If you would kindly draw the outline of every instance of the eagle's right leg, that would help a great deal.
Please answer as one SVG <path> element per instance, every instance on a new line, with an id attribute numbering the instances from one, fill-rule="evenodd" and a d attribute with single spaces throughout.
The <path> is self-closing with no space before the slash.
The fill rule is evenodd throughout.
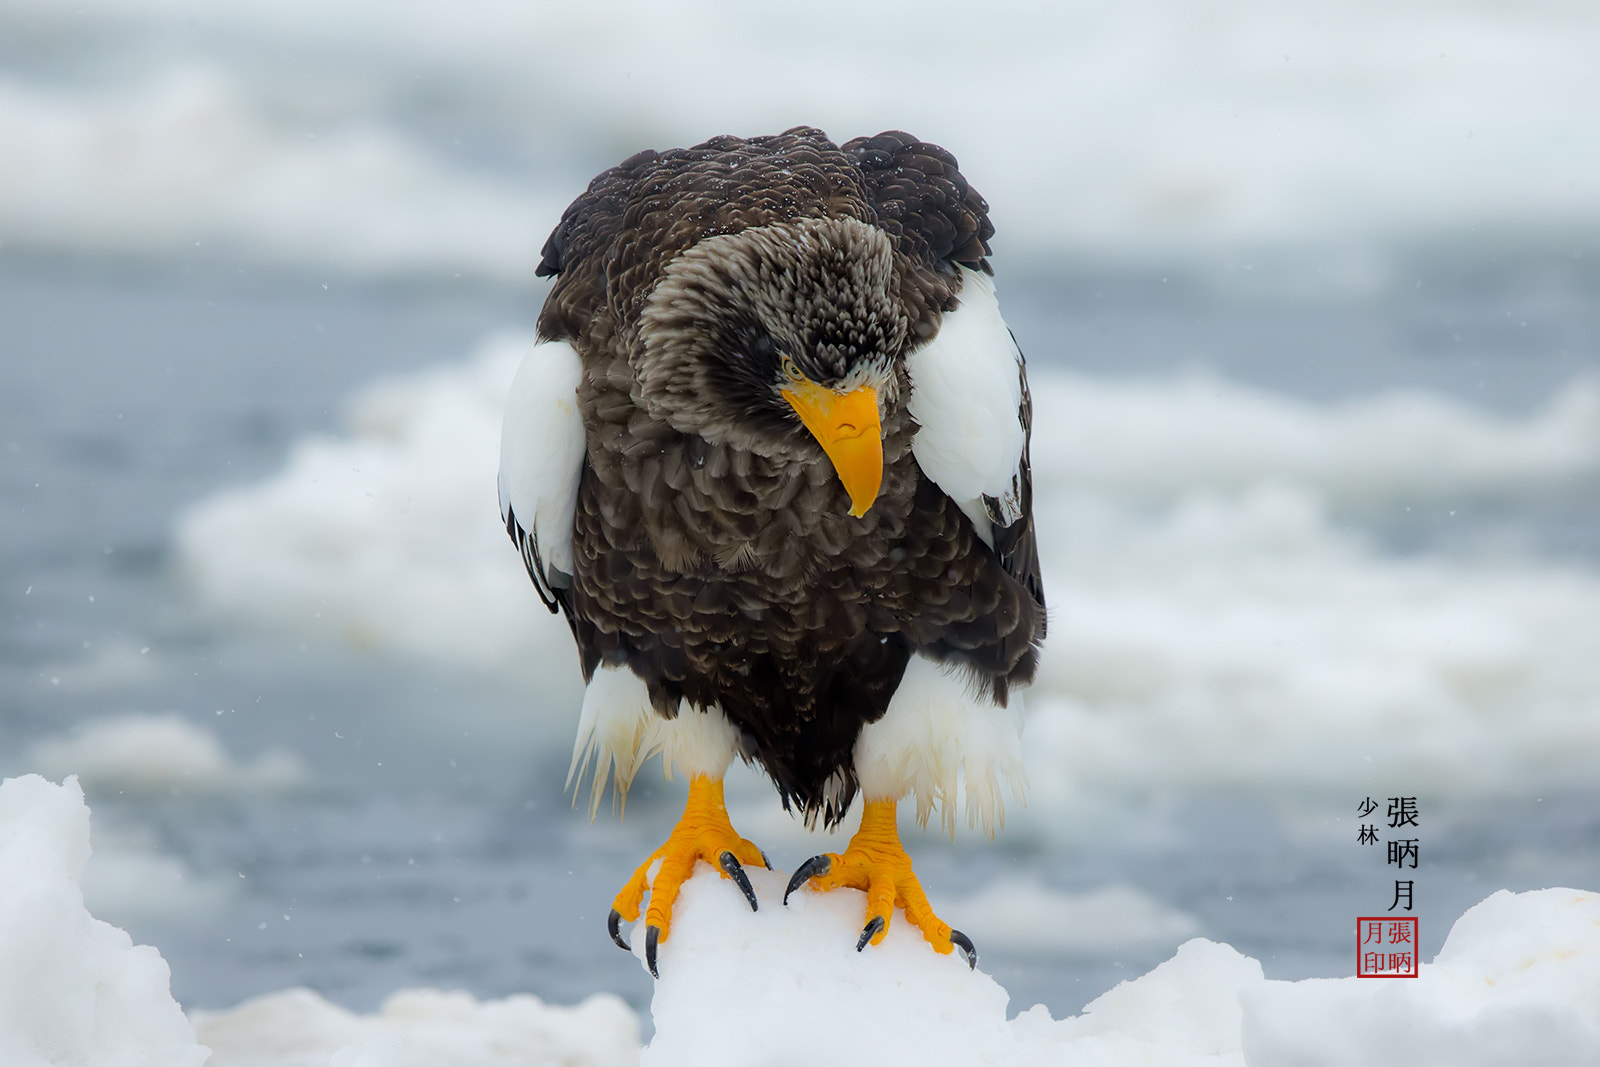
<path id="1" fill-rule="evenodd" d="M 684 814 L 663 845 L 646 858 L 614 901 L 607 928 L 617 945 L 632 950 L 620 933 L 621 921 L 636 922 L 644 895 L 648 890 L 650 899 L 646 914 L 646 962 L 652 974 L 658 977 L 656 962 L 657 944 L 669 937 L 672 909 L 682 883 L 689 878 L 697 861 L 703 861 L 720 870 L 723 877 L 733 879 L 754 911 L 758 908 L 757 896 L 743 868 L 745 864 L 770 867 L 761 849 L 734 831 L 725 808 L 722 776 L 697 775 L 692 778 Z M 650 869 L 660 861 L 652 879 Z"/>
<path id="2" fill-rule="evenodd" d="M 684 813 L 666 841 L 641 864 L 614 901 L 607 928 L 617 945 L 632 950 L 620 933 L 621 922 L 638 920 L 644 895 L 651 895 L 646 916 L 646 962 L 652 974 L 657 975 L 656 948 L 669 937 L 673 905 L 682 884 L 702 860 L 735 882 L 754 911 L 758 902 L 744 865 L 769 866 L 761 850 L 732 829 L 724 801 L 723 775 L 734 757 L 738 733 L 717 707 L 695 708 L 684 702 L 674 717 L 665 717 L 656 711 L 646 685 L 627 665 L 597 667 L 586 689 L 568 784 L 580 781 L 592 760 L 596 765 L 590 799 L 590 814 L 593 819 L 606 782 L 614 770 L 619 795 L 624 795 L 642 760 L 658 751 L 669 776 L 684 774 L 691 783 Z"/>

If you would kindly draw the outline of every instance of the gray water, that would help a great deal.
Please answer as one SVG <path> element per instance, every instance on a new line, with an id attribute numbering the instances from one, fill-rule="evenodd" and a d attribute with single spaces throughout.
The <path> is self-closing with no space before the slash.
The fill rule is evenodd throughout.
<path id="1" fill-rule="evenodd" d="M 463 988 L 483 997 L 529 991 L 561 1004 L 607 989 L 645 1009 L 651 980 L 603 935 L 610 896 L 674 820 L 680 794 L 644 779 L 622 825 L 574 813 L 561 787 L 574 708 L 542 708 L 507 680 L 293 636 L 218 626 L 189 601 L 170 560 L 170 525 L 186 504 L 277 470 L 292 441 L 335 428 L 339 401 L 372 378 L 462 357 L 486 331 L 534 321 L 540 291 L 368 284 L 262 271 L 199 257 L 166 267 L 0 257 L 0 771 L 19 773 L 28 744 L 108 713 L 174 710 L 213 730 L 239 755 L 283 745 L 308 760 L 311 786 L 275 796 L 89 796 L 97 819 L 147 827 L 202 878 L 234 878 L 239 886 L 221 913 L 127 923 L 135 939 L 156 945 L 172 965 L 174 993 L 186 1007 L 226 1007 L 250 995 L 302 984 L 357 1010 L 406 985 Z M 1416 385 L 1502 411 L 1528 411 L 1580 370 L 1600 367 L 1600 273 L 1580 251 L 1435 249 L 1395 257 L 1376 276 L 1325 284 L 1320 263 L 1210 265 L 1207 269 L 1040 264 L 1004 276 L 1007 314 L 1031 360 L 1109 376 L 1147 376 L 1196 367 L 1318 401 Z M 931 898 L 972 892 L 998 872 L 1024 869 L 1064 891 L 1124 882 L 1200 919 L 1205 934 L 1261 959 L 1270 978 L 1349 975 L 1354 917 L 1384 908 L 1392 872 L 1353 843 L 1335 849 L 1297 833 L 1280 797 L 1171 793 L 1069 835 L 1070 845 L 1017 840 L 952 845 L 933 834 L 908 840 Z M 1432 954 L 1459 912 L 1495 889 L 1600 884 L 1600 819 L 1593 794 L 1442 805 L 1423 799 L 1427 860 L 1417 876 L 1424 956 Z M 1042 1000 L 1059 1016 L 1168 956 L 1169 946 L 1107 958 L 1031 955 L 982 946 L 985 968 L 1012 992 L 1014 1010 Z M 1548 557 L 1600 561 L 1598 502 L 1577 494 L 1472 516 L 1476 525 L 1508 524 Z M 1447 547 L 1462 525 L 1422 511 L 1362 517 L 1397 552 Z M 62 671 L 114 643 L 160 649 L 160 669 L 92 679 Z M 1354 817 L 1353 796 L 1319 817 Z M 790 869 L 805 855 L 773 855 Z"/>

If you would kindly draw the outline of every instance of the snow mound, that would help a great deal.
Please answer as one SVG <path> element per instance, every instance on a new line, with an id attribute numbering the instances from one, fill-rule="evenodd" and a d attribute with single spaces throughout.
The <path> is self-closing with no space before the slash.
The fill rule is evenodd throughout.
<path id="1" fill-rule="evenodd" d="M 1053 1021 L 1043 1005 L 1036 1005 L 1010 1023 L 1011 1037 L 1018 1047 L 1017 1055 L 996 1061 L 1043 1066 L 1069 1062 L 1080 1067 L 1127 1067 L 1155 1063 L 1167 1067 L 1243 1067 L 1245 1061 L 1240 1036 L 1240 994 L 1262 983 L 1261 964 L 1226 945 L 1195 938 L 1180 947 L 1174 957 L 1139 978 L 1121 983 L 1086 1006 L 1081 1015 Z"/>
<path id="2" fill-rule="evenodd" d="M 89 854 L 89 812 L 77 782 L 70 778 L 59 787 L 34 774 L 0 783 L 0 1063 L 15 1067 L 199 1067 L 208 1057 L 170 993 L 170 970 L 155 948 L 134 945 L 125 932 L 91 916 L 85 907 L 78 882 Z"/>
<path id="3" fill-rule="evenodd" d="M 749 871 L 763 907 L 752 913 L 731 884 L 704 867 L 682 888 L 671 938 L 661 945 L 654 1001 L 655 1038 L 640 1056 L 637 1018 L 620 999 L 602 993 L 572 1008 L 552 1007 L 529 995 L 479 1003 L 467 994 L 420 990 L 396 993 L 375 1016 L 359 1016 L 300 988 L 259 997 L 226 1011 L 196 1012 L 192 1028 L 169 993 L 169 971 L 158 953 L 86 912 L 78 883 L 89 849 L 89 813 L 74 779 L 58 787 L 32 774 L 0 783 L 0 1062 L 11 1067 L 201 1067 L 291 1067 L 463 1067 L 759 1064 L 810 1066 L 822 1055 L 841 1067 L 890 1063 L 1204 1067 L 1314 1067 L 1350 1064 L 1563 1065 L 1600 1062 L 1600 894 L 1562 888 L 1491 896 L 1458 919 L 1438 957 L 1414 979 L 1264 980 L 1260 964 L 1226 946 L 1195 938 L 1146 975 L 1117 986 L 1068 1019 L 1055 1020 L 1039 1005 L 1007 1021 L 1007 993 L 982 971 L 969 971 L 959 956 L 934 954 L 898 911 L 884 943 L 860 954 L 852 949 L 864 915 L 864 894 L 847 889 L 819 895 L 803 889 L 782 906 L 783 873 Z M 643 929 L 634 926 L 634 948 L 642 955 Z"/>
<path id="4" fill-rule="evenodd" d="M 282 748 L 269 749 L 247 764 L 235 761 L 212 732 L 175 714 L 152 715 L 132 714 L 102 719 L 85 724 L 68 735 L 44 739 L 31 747 L 27 759 L 32 768 L 50 777 L 77 776 L 92 788 L 118 789 L 148 793 L 186 791 L 222 792 L 283 789 L 304 782 L 307 772 L 302 759 Z"/>
<path id="5" fill-rule="evenodd" d="M 1041 1004 L 1007 1022 L 1007 993 L 983 972 L 969 972 L 960 957 L 935 955 L 899 911 L 883 944 L 859 954 L 852 949 L 864 915 L 864 894 L 846 889 L 818 895 L 802 890 L 782 907 L 783 874 L 750 871 L 762 907 L 752 914 L 733 886 L 707 867 L 686 883 L 676 905 L 672 937 L 660 946 L 659 971 L 652 1008 L 657 1033 L 641 1060 L 647 1066 L 815 1063 L 820 1049 L 835 1064 L 988 1064 L 1201 1067 L 1278 1067 L 1356 1064 L 1571 1064 L 1600 1062 L 1600 894 L 1564 889 L 1495 894 L 1459 919 L 1435 962 L 1422 965 L 1417 979 L 1265 980 L 1259 963 L 1224 945 L 1194 938 L 1153 971 L 1117 986 L 1068 1019 L 1053 1020 Z M 643 923 L 632 930 L 636 955 L 642 955 Z"/>
<path id="6" fill-rule="evenodd" d="M 883 943 L 859 954 L 852 949 L 864 921 L 865 895 L 851 889 L 816 895 L 803 888 L 782 905 L 786 874 L 749 870 L 762 907 L 752 913 L 731 883 L 705 867 L 684 885 L 675 907 L 671 936 L 659 946 L 659 974 L 652 1004 L 656 1033 L 641 1062 L 648 1067 L 712 1067 L 756 1062 L 810 1064 L 822 1054 L 833 1064 L 940 1063 L 986 1063 L 995 1050 L 1007 1047 L 1006 992 L 985 973 L 970 971 L 958 953 L 937 956 L 898 911 Z M 630 936 L 636 955 L 642 956 L 645 932 L 642 919 Z"/>
<path id="7" fill-rule="evenodd" d="M 210 1067 L 412 1067 L 632 1067 L 639 1058 L 639 1020 L 623 1001 L 609 994 L 597 994 L 570 1008 L 550 1006 L 527 994 L 481 1003 L 467 994 L 413 989 L 392 994 L 377 1014 L 361 1016 L 333 1004 L 308 989 L 293 989 L 254 998 L 229 1010 L 195 1012 L 196 1033 L 214 1050 Z"/>
<path id="8" fill-rule="evenodd" d="M 1263 983 L 1244 995 L 1244 1034 L 1251 1067 L 1343 1067 L 1406 1067 L 1421 1063 L 1449 1064 L 1453 1067 L 1554 1067 L 1600 1063 L 1600 894 L 1556 888 L 1518 894 L 1501 890 L 1467 911 L 1456 923 L 1434 963 L 1422 965 L 1417 979 L 1337 979 Z"/>
<path id="9" fill-rule="evenodd" d="M 1195 939 L 1182 947 L 1174 959 L 1091 1003 L 1081 1017 L 1054 1023 L 1041 1005 L 1007 1022 L 1008 993 L 983 971 L 970 971 L 960 955 L 938 956 L 898 910 L 883 943 L 860 953 L 852 951 L 865 911 L 865 894 L 847 889 L 819 895 L 803 889 L 781 905 L 785 874 L 751 870 L 762 909 L 752 913 L 729 882 L 703 868 L 684 887 L 676 905 L 672 936 L 659 947 L 659 971 L 652 1008 L 657 1033 L 641 1060 L 648 1067 L 815 1063 L 821 1049 L 837 1065 L 1059 1063 L 1070 1052 L 1086 1063 L 1240 1063 L 1238 990 L 1261 981 L 1260 965 L 1225 946 Z M 643 923 L 632 930 L 636 955 L 642 955 Z"/>

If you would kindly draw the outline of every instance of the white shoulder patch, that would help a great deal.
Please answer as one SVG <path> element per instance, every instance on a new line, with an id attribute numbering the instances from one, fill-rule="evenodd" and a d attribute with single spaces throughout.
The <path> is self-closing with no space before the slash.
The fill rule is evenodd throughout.
<path id="1" fill-rule="evenodd" d="M 572 571 L 572 531 L 578 487 L 585 453 L 585 433 L 576 395 L 583 371 L 580 356 L 568 341 L 538 343 L 525 357 L 512 382 L 503 418 L 499 486 L 501 516 L 509 525 L 515 520 L 513 533 L 541 596 L 554 608 L 550 588 L 564 586 Z"/>
<path id="2" fill-rule="evenodd" d="M 913 453 L 921 469 L 971 517 L 980 537 L 992 545 L 991 519 L 983 497 L 999 501 L 998 519 L 1007 525 L 1022 515 L 1020 470 L 1027 441 L 1021 415 L 1024 367 L 1021 354 L 1000 313 L 991 277 L 961 266 L 963 280 L 959 308 L 943 316 L 941 327 L 932 340 L 906 357 L 912 390 L 907 409 L 920 427 L 913 440 Z"/>

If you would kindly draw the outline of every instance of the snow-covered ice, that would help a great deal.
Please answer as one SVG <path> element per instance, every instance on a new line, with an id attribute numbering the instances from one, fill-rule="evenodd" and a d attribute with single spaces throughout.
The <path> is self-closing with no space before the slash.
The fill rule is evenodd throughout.
<path id="1" fill-rule="evenodd" d="M 852 949 L 865 907 L 859 891 L 799 892 L 783 907 L 783 873 L 750 871 L 763 907 L 755 913 L 720 875 L 703 866 L 682 889 L 670 938 L 662 944 L 652 1010 L 656 1033 L 640 1056 L 638 1019 L 617 997 L 598 995 L 567 1009 L 525 995 L 480 1002 L 465 994 L 413 989 L 394 994 L 376 1014 L 356 1015 L 307 990 L 287 990 L 186 1019 L 169 993 L 169 972 L 158 952 L 88 914 L 77 884 L 89 849 L 89 811 L 73 779 L 59 786 L 31 774 L 0 784 L 0 1060 L 9 1067 L 322 1067 L 502 1067 L 561 1064 L 571 1067 L 766 1065 L 909 1063 L 1203 1067 L 1290 1067 L 1327 1064 L 1576 1065 L 1600 1061 L 1600 894 L 1561 888 L 1493 895 L 1458 919 L 1436 960 L 1422 965 L 1417 979 L 1268 981 L 1258 962 L 1214 941 L 1190 939 L 1164 964 L 1099 996 L 1077 1014 L 1056 1021 L 1039 1005 L 1008 1019 L 1008 993 L 981 971 L 969 971 L 958 955 L 935 955 L 898 912 L 884 943 L 860 954 Z M 1075 920 L 1046 912 L 1031 916 L 1041 927 Z"/>
<path id="2" fill-rule="evenodd" d="M 438 1067 L 556 1067 L 628 1067 L 638 1061 L 640 1034 L 636 1015 L 620 998 L 607 994 L 595 994 L 574 1007 L 549 1006 L 529 994 L 481 1002 L 459 991 L 411 990 L 394 993 L 376 1013 L 362 1016 L 330 1003 L 308 989 L 293 989 L 253 998 L 229 1010 L 195 1012 L 195 1031 L 214 1054 L 207 1067 Z"/>
<path id="3" fill-rule="evenodd" d="M 1600 894 L 1564 889 L 1495 894 L 1458 920 L 1436 962 L 1423 964 L 1417 979 L 1267 981 L 1259 963 L 1222 944 L 1193 938 L 1153 971 L 1113 988 L 1067 1019 L 1053 1020 L 1042 1005 L 1007 1020 L 1008 996 L 987 974 L 969 972 L 958 956 L 936 956 L 898 912 L 885 943 L 858 955 L 852 947 L 864 913 L 864 895 L 847 889 L 819 895 L 802 890 L 782 907 L 783 875 L 750 871 L 763 907 L 753 914 L 719 874 L 703 868 L 682 888 L 671 938 L 661 945 L 653 1012 L 657 1032 L 642 1060 L 649 1067 L 730 1064 L 810 1065 L 820 1053 L 840 1065 L 897 1063 L 1216 1067 L 1375 1064 L 1586 1064 L 1600 1056 Z M 1031 917 L 1041 927 L 1067 920 L 1043 912 Z M 636 925 L 633 938 L 637 955 L 644 930 Z"/>
<path id="4" fill-rule="evenodd" d="M 74 778 L 59 786 L 33 774 L 0 783 L 0 1063 L 13 1067 L 200 1067 L 207 1055 L 169 990 L 170 971 L 155 947 L 134 944 L 125 932 L 93 917 L 85 908 L 79 880 L 90 853 L 90 815 Z"/>
<path id="5" fill-rule="evenodd" d="M 1407 1067 L 1428 1062 L 1459 1067 L 1571 1067 L 1600 1063 L 1600 894 L 1559 888 L 1515 894 L 1500 890 L 1458 918 L 1434 962 L 1422 964 L 1417 979 L 1314 979 L 1297 982 L 1267 981 L 1243 995 L 1245 1046 L 1250 1067 Z"/>

